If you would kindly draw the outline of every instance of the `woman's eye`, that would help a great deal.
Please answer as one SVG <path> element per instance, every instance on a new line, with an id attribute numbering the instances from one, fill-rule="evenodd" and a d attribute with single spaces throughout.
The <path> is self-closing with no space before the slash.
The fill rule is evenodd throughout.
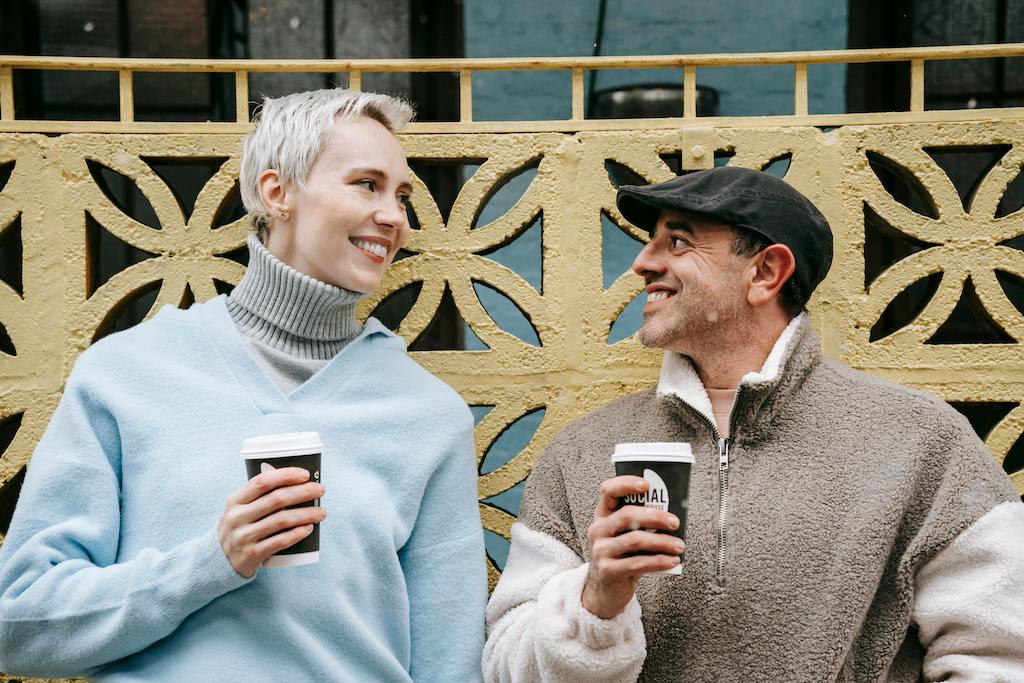
<path id="1" fill-rule="evenodd" d="M 368 179 L 364 179 L 356 182 L 355 184 L 364 188 L 372 192 L 375 188 L 375 181 Z"/>
<path id="2" fill-rule="evenodd" d="M 403 206 L 408 206 L 411 199 L 410 195 L 400 194 L 398 198 L 399 203 Z"/>

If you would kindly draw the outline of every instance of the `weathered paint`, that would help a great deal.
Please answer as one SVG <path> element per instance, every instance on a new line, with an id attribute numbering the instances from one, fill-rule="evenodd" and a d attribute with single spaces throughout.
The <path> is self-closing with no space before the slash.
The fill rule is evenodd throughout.
<path id="1" fill-rule="evenodd" d="M 363 316 L 390 293 L 411 282 L 424 282 L 418 299 L 398 331 L 409 340 L 419 335 L 432 319 L 447 283 L 464 319 L 490 350 L 419 352 L 417 360 L 457 388 L 470 404 L 496 405 L 477 427 L 479 456 L 507 425 L 531 409 L 546 408 L 544 420 L 528 447 L 506 464 L 480 477 L 480 497 L 484 500 L 520 483 L 551 436 L 574 418 L 624 393 L 653 383 L 660 354 L 641 348 L 633 337 L 611 345 L 606 342 L 612 321 L 641 290 L 641 279 L 626 271 L 605 290 L 602 284 L 600 212 L 642 239 L 617 213 L 604 161 L 612 158 L 653 182 L 672 177 L 658 154 L 686 152 L 693 166 L 704 165 L 692 147 L 734 150 L 733 164 L 760 168 L 781 155 L 793 154 L 787 180 L 814 200 L 833 224 L 837 248 L 833 270 L 810 306 L 828 353 L 854 366 L 956 401 L 1020 401 L 1024 385 L 1018 344 L 930 345 L 924 343 L 951 312 L 969 275 L 991 316 L 1015 339 L 1024 339 L 1024 321 L 993 277 L 996 268 L 1024 277 L 1024 253 L 998 244 L 1024 232 L 1022 212 L 993 220 L 996 204 L 1024 161 L 1024 151 L 1015 145 L 986 177 L 968 214 L 944 172 L 921 149 L 927 146 L 1014 144 L 1024 133 L 1021 120 L 963 124 L 851 126 L 825 133 L 815 128 L 714 128 L 576 133 L 405 135 L 402 141 L 410 158 L 487 160 L 463 187 L 445 224 L 426 187 L 418 182 L 412 203 L 422 226 L 407 246 L 415 255 L 395 263 L 380 291 L 360 306 Z M 147 284 L 162 281 L 155 307 L 181 304 L 187 284 L 200 301 L 215 295 L 213 279 L 235 283 L 243 269 L 222 255 L 241 246 L 247 229 L 244 219 L 214 231 L 212 218 L 237 179 L 237 135 L 153 135 L 69 134 L 57 137 L 6 133 L 0 136 L 0 161 L 16 161 L 10 181 L 0 194 L 0 225 L 7 226 L 20 215 L 24 245 L 24 297 L 5 285 L 0 290 L 0 318 L 17 349 L 17 356 L 0 358 L 0 415 L 24 413 L 22 428 L 0 462 L 0 478 L 6 482 L 27 460 L 47 421 L 75 359 L 121 302 Z M 907 234 L 938 245 L 892 265 L 865 290 L 863 207 L 865 203 Z M 139 156 L 229 158 L 204 188 L 187 223 L 171 191 Z M 85 213 L 123 241 L 156 255 L 115 275 L 88 295 Z M 905 328 L 872 344 L 867 333 L 892 298 L 921 276 L 944 271 L 942 287 L 922 314 Z M 866 151 L 881 153 L 913 174 L 933 197 L 941 216 L 934 220 L 918 216 L 889 196 L 867 163 Z M 514 239 L 543 212 L 543 293 L 483 253 Z M 85 166 L 89 158 L 131 179 L 152 204 L 162 228 L 158 231 L 130 219 L 104 195 Z M 472 288 L 475 280 L 505 292 L 527 315 L 538 333 L 540 347 L 521 341 L 489 317 Z M 501 181 L 539 158 L 538 173 L 527 190 L 505 214 L 476 230 L 470 227 L 481 206 Z M 1024 429 L 1024 407 L 1018 407 L 996 426 L 987 442 L 1000 461 Z M 513 517 L 486 503 L 481 509 L 488 528 L 506 537 Z M 1024 474 L 1013 479 L 1024 491 Z"/>
<path id="2" fill-rule="evenodd" d="M 463 317 L 490 350 L 418 352 L 415 359 L 457 388 L 469 404 L 495 406 L 477 425 L 477 460 L 509 425 L 529 411 L 544 407 L 544 419 L 526 448 L 502 466 L 479 477 L 481 501 L 520 484 L 551 437 L 570 421 L 624 393 L 651 385 L 656 378 L 661 356 L 630 338 L 608 345 L 609 330 L 616 317 L 641 290 L 641 280 L 628 271 L 603 287 L 601 212 L 639 239 L 645 237 L 619 216 L 605 162 L 613 159 L 653 182 L 673 177 L 658 154 L 681 154 L 687 168 L 706 167 L 717 149 L 735 152 L 731 164 L 759 168 L 784 155 L 793 155 L 786 179 L 816 202 L 834 227 L 836 251 L 833 269 L 810 305 L 828 354 L 853 366 L 953 401 L 1021 401 L 1024 396 L 1024 317 L 1006 297 L 993 274 L 997 268 L 1024 278 L 1024 252 L 1000 244 L 1024 233 L 1024 209 L 995 220 L 995 207 L 1024 162 L 1024 115 L 1019 109 L 996 112 L 942 112 L 947 121 L 906 122 L 891 114 L 865 115 L 856 124 L 825 132 L 792 119 L 702 120 L 698 126 L 677 122 L 613 122 L 607 131 L 503 132 L 469 123 L 459 133 L 416 132 L 401 136 L 410 159 L 486 160 L 462 188 L 446 223 L 424 184 L 417 181 L 412 205 L 422 226 L 407 246 L 415 254 L 394 264 L 380 291 L 359 307 L 364 317 L 388 294 L 411 282 L 424 282 L 417 301 L 398 331 L 411 341 L 430 324 L 447 283 Z M 17 356 L 0 355 L 0 419 L 22 412 L 21 430 L 0 460 L 0 482 L 6 482 L 27 462 L 51 415 L 74 361 L 120 304 L 145 285 L 161 281 L 156 307 L 181 304 L 188 286 L 199 301 L 215 296 L 214 279 L 236 283 L 243 269 L 223 255 L 242 246 L 248 225 L 242 220 L 213 230 L 214 216 L 237 180 L 240 131 L 216 133 L 195 125 L 186 133 L 80 133 L 71 123 L 59 137 L 13 132 L 0 132 L 0 164 L 15 162 L 9 182 L 0 191 L 0 232 L 20 219 L 23 251 L 23 292 L 0 283 L 0 320 L 17 348 Z M 1018 344 L 925 344 L 951 312 L 969 275 L 991 316 Z M 974 147 L 997 144 L 1011 148 L 984 178 L 967 212 L 946 174 L 922 149 L 929 147 Z M 867 288 L 864 283 L 865 204 L 906 234 L 936 245 L 891 265 Z M 86 212 L 120 240 L 156 255 L 121 272 L 90 293 L 85 221 Z M 187 222 L 173 194 L 141 157 L 228 158 L 201 192 Z M 897 294 L 928 273 L 944 272 L 941 287 L 923 312 L 905 328 L 872 344 L 868 331 Z M 129 178 L 152 204 L 162 229 L 156 230 L 130 219 L 103 194 L 86 167 L 89 158 Z M 512 241 L 542 213 L 543 291 L 485 254 Z M 888 193 L 868 164 L 868 152 L 881 154 L 916 178 L 935 202 L 940 218 L 933 220 L 913 213 Z M 507 332 L 486 313 L 473 288 L 473 281 L 489 284 L 510 297 L 531 320 L 540 343 L 536 347 Z M 497 185 L 539 160 L 536 176 L 513 206 L 485 226 L 470 228 Z M 1000 462 L 1024 432 L 1023 403 L 994 426 L 985 443 Z M 480 503 L 484 526 L 507 539 L 514 517 L 491 504 Z M 1024 493 L 1024 471 L 1011 478 Z"/>

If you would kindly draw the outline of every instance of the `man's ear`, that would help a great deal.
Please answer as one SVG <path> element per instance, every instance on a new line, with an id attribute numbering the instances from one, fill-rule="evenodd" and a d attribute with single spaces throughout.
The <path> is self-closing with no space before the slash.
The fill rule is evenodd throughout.
<path id="1" fill-rule="evenodd" d="M 278 216 L 289 211 L 288 193 L 286 186 L 282 182 L 278 171 L 274 169 L 269 169 L 262 172 L 258 178 L 258 189 L 260 199 L 270 216 Z"/>
<path id="2" fill-rule="evenodd" d="M 747 294 L 748 302 L 751 306 L 762 306 L 777 298 L 783 285 L 793 274 L 795 267 L 795 257 L 787 246 L 780 244 L 772 244 L 765 248 L 754 257 L 753 265 L 754 271 Z"/>

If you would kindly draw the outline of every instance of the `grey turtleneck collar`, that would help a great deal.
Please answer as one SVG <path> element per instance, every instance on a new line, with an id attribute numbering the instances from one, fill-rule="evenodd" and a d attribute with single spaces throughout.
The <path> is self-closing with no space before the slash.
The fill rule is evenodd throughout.
<path id="1" fill-rule="evenodd" d="M 355 316 L 355 304 L 367 295 L 332 286 L 297 271 L 270 253 L 251 233 L 247 239 L 249 262 L 244 276 L 227 299 L 227 308 L 235 324 L 245 337 L 289 356 L 317 361 L 330 360 L 361 332 L 361 326 Z"/>

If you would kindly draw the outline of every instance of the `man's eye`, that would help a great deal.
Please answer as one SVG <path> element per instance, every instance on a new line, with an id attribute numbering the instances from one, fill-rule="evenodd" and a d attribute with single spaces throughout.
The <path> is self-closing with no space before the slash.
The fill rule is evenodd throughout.
<path id="1" fill-rule="evenodd" d="M 675 249 L 676 248 L 681 248 L 685 246 L 686 242 L 682 238 L 674 236 L 670 238 L 670 246 Z"/>

